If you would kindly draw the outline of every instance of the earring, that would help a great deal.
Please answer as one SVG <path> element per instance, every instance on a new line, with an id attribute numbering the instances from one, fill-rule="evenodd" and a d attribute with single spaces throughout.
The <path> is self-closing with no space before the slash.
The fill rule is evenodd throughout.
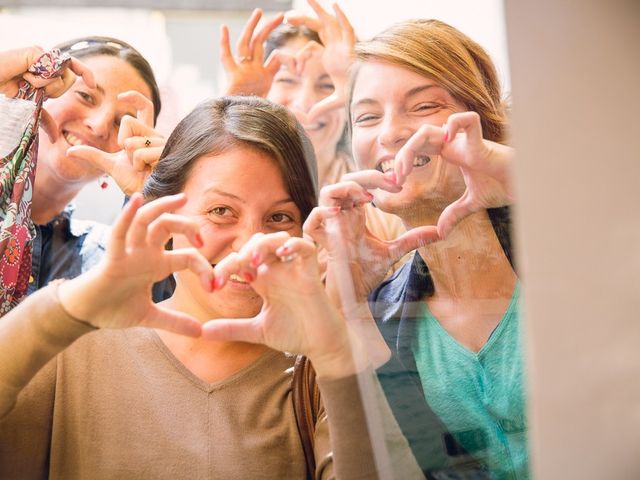
<path id="1" fill-rule="evenodd" d="M 104 189 L 108 188 L 109 185 L 108 180 L 109 176 L 106 174 L 105 174 L 98 178 L 98 181 L 100 188 L 104 190 Z"/>

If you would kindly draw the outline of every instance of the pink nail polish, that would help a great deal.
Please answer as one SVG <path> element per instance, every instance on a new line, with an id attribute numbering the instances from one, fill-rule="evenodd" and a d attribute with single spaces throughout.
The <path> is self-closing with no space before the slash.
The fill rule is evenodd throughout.
<path id="1" fill-rule="evenodd" d="M 253 274 L 252 274 L 248 272 L 244 272 L 243 275 L 244 280 L 249 283 L 253 282 L 255 278 L 254 278 Z"/>
<path id="2" fill-rule="evenodd" d="M 334 206 L 329 208 L 329 212 L 334 213 L 338 213 L 341 209 L 342 208 L 338 206 Z"/>
<path id="3" fill-rule="evenodd" d="M 204 242 L 200 234 L 198 232 L 195 236 L 195 246 L 199 248 L 203 246 L 204 244 Z"/>
<path id="4" fill-rule="evenodd" d="M 262 261 L 261 257 L 258 252 L 254 252 L 252 256 L 252 258 L 250 264 L 253 268 L 257 268 L 260 264 Z"/>
<path id="5" fill-rule="evenodd" d="M 392 185 L 396 185 L 397 183 L 397 177 L 395 173 L 396 172 L 389 172 L 384 175 L 384 181 Z"/>

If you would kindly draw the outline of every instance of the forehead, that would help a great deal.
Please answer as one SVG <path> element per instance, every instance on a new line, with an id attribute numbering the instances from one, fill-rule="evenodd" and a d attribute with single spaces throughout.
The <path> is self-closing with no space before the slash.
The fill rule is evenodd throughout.
<path id="1" fill-rule="evenodd" d="M 106 91 L 116 95 L 129 90 L 136 90 L 151 99 L 151 90 L 138 71 L 126 61 L 118 57 L 107 55 L 98 55 L 91 57 L 86 57 L 82 58 L 82 62 L 86 64 L 92 71 L 95 77 L 96 83 Z"/>
<path id="2" fill-rule="evenodd" d="M 277 161 L 267 153 L 259 150 L 243 146 L 237 146 L 217 155 L 205 155 L 197 159 L 185 184 L 184 191 L 195 190 L 205 190 L 216 185 L 221 185 L 238 193 L 244 192 L 248 195 L 256 193 L 260 191 L 271 192 L 278 195 L 286 191 L 284 180 Z"/>
<path id="3" fill-rule="evenodd" d="M 402 94 L 418 86 L 437 85 L 435 81 L 430 78 L 403 67 L 386 62 L 376 61 L 368 61 L 360 64 L 357 73 L 353 88 L 352 104 L 364 98 L 386 96 L 391 93 Z"/>

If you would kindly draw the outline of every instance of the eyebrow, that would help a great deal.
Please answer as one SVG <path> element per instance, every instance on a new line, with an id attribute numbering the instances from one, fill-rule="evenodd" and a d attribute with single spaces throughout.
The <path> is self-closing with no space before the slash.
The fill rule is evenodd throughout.
<path id="1" fill-rule="evenodd" d="M 214 193 L 223 196 L 236 200 L 242 203 L 246 203 L 246 201 L 235 195 L 228 192 L 226 192 L 215 187 L 212 187 L 204 191 L 205 195 L 210 193 Z M 284 204 L 289 203 L 295 203 L 292 198 L 288 197 L 274 202 L 274 205 Z"/>
<path id="2" fill-rule="evenodd" d="M 430 84 L 426 85 L 422 85 L 415 87 L 411 89 L 405 94 L 405 98 L 408 98 L 422 92 L 432 88 L 439 88 L 439 86 L 434 84 Z M 352 108 L 361 105 L 369 105 L 378 103 L 377 101 L 371 98 L 363 98 L 352 105 Z"/>

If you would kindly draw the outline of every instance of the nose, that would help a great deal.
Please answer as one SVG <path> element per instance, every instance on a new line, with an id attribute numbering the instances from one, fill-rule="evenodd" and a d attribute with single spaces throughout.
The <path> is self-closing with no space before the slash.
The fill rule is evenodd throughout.
<path id="1" fill-rule="evenodd" d="M 261 220 L 257 219 L 248 219 L 238 225 L 235 236 L 232 242 L 231 247 L 234 252 L 238 252 L 255 234 L 264 232 L 264 227 Z"/>
<path id="2" fill-rule="evenodd" d="M 381 124 L 381 128 L 378 135 L 378 143 L 382 146 L 389 149 L 396 148 L 403 145 L 410 138 L 414 131 L 406 120 L 401 115 L 393 113 L 395 114 L 386 114 Z"/>
<path id="3" fill-rule="evenodd" d="M 92 109 L 92 110 L 87 116 L 85 120 L 85 124 L 96 138 L 104 142 L 109 140 L 111 133 L 114 129 L 116 119 L 114 110 L 106 106 L 101 106 L 101 107 Z"/>

